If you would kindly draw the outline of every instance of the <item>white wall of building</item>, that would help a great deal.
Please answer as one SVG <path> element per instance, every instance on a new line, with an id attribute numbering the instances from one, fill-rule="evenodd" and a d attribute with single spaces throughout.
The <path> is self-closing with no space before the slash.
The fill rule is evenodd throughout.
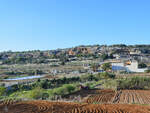
<path id="1" fill-rule="evenodd" d="M 113 71 L 117 71 L 121 70 L 119 71 L 124 70 L 128 72 L 146 72 L 144 71 L 148 69 L 146 68 L 139 69 L 138 66 L 138 62 L 136 61 L 132 61 L 130 65 L 126 65 L 123 63 L 122 62 L 118 63 L 112 63 L 112 69 Z"/>

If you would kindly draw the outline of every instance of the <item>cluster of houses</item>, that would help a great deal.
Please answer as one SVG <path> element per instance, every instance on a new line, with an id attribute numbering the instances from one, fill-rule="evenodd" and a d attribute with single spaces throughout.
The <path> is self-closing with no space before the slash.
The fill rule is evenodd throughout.
<path id="1" fill-rule="evenodd" d="M 148 47 L 145 49 L 145 47 L 141 48 L 134 46 L 133 47 L 122 45 L 114 46 L 98 45 L 95 45 L 91 46 L 80 46 L 71 48 L 61 49 L 52 50 L 42 51 L 36 50 L 38 51 L 19 52 L 4 52 L 0 53 L 0 64 L 2 65 L 4 60 L 19 58 L 19 57 L 29 59 L 27 63 L 35 63 L 41 60 L 45 60 L 41 62 L 44 63 L 46 63 L 51 65 L 53 66 L 58 65 L 56 66 L 62 65 L 61 56 L 62 55 L 67 58 L 67 61 L 70 62 L 80 62 L 90 60 L 88 61 L 93 61 L 94 59 L 93 55 L 97 55 L 101 58 L 101 55 L 106 54 L 109 56 L 113 56 L 113 59 L 110 59 L 109 62 L 111 63 L 113 72 L 114 71 L 118 71 L 135 72 L 143 72 L 148 69 L 146 68 L 139 69 L 138 67 L 138 63 L 141 62 L 145 62 L 150 64 L 150 49 L 147 49 Z M 68 69 L 67 71 L 53 70 L 51 73 L 55 74 L 54 75 L 58 73 L 68 73 Z M 83 67 L 90 71 L 90 68 L 89 63 L 85 63 L 84 62 Z M 99 62 L 100 64 L 104 62 L 106 62 L 99 58 Z M 73 70 L 72 73 L 78 73 L 77 70 Z M 89 57 L 88 55 L 89 53 Z"/>

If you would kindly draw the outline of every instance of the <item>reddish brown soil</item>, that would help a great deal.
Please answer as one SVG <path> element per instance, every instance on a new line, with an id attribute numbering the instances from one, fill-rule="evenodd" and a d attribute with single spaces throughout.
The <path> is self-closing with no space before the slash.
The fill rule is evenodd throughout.
<path id="1" fill-rule="evenodd" d="M 113 103 L 118 104 L 116 103 L 127 104 L 150 104 L 150 90 L 122 90 L 118 91 L 108 90 L 82 90 L 73 94 L 65 96 L 68 98 L 69 98 L 71 99 L 69 100 L 73 100 L 74 97 L 80 96 L 81 98 L 81 102 L 90 103 L 100 103 L 104 104 L 109 103 Z M 71 96 L 73 98 L 70 98 Z"/>
<path id="2" fill-rule="evenodd" d="M 129 103 L 133 104 L 131 103 L 145 104 L 150 104 L 150 90 L 122 90 L 122 92 L 119 98 L 121 98 L 118 100 L 120 101 L 116 103 Z"/>
<path id="3" fill-rule="evenodd" d="M 19 102 L 8 104 L 1 104 L 0 107 L 0 113 L 150 113 L 150 106 L 131 105 L 119 104 L 84 104 L 71 103 L 61 102 L 57 102 L 39 101 L 26 101 L 24 102 Z"/>
<path id="4" fill-rule="evenodd" d="M 116 93 L 115 91 L 111 90 L 104 90 L 94 89 L 92 90 L 81 90 L 77 92 L 67 95 L 64 96 L 63 99 L 72 101 L 75 100 L 73 101 L 78 101 L 86 103 L 110 103 L 114 97 Z M 76 97 L 80 97 L 79 99 Z"/>
<path id="5" fill-rule="evenodd" d="M 106 90 L 83 90 L 73 94 L 71 95 L 77 97 L 76 96 L 80 95 L 86 103 L 82 104 L 73 103 L 65 102 L 59 102 L 39 101 L 27 101 L 21 102 L 23 101 L 17 102 L 13 102 L 15 101 L 11 100 L 0 102 L 0 113 L 150 113 L 150 106 L 136 105 L 129 105 L 133 103 L 144 104 L 150 104 L 150 91 L 148 90 L 124 90 L 120 91 Z M 102 103 L 100 104 L 90 104 L 92 103 Z M 66 97 L 71 96 L 69 95 L 67 95 Z M 87 99 L 86 99 L 83 97 L 87 97 Z"/>
<path id="6" fill-rule="evenodd" d="M 88 100 L 87 98 L 85 102 L 90 103 L 112 103 L 112 100 L 115 95 L 115 91 L 111 90 L 101 90 L 97 91 L 97 94 L 91 94 L 93 95 L 89 96 Z"/>

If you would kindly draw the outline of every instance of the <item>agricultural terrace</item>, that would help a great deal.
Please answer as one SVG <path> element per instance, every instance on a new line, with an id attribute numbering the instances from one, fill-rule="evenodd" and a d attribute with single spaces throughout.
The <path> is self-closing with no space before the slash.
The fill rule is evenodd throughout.
<path id="1" fill-rule="evenodd" d="M 30 110 L 26 112 L 30 113 L 36 111 L 41 112 L 50 113 L 53 111 L 58 113 L 62 111 L 54 111 L 59 107 L 63 107 L 64 111 L 68 110 L 68 113 L 80 113 L 85 112 L 94 113 L 92 112 L 99 113 L 113 113 L 111 112 L 118 113 L 141 113 L 141 110 L 136 108 L 140 107 L 143 109 L 143 113 L 149 113 L 149 106 L 140 106 L 141 105 L 150 105 L 150 76 L 127 76 L 119 77 L 111 73 L 104 72 L 100 73 L 94 75 L 90 74 L 83 75 L 79 77 L 70 77 L 66 78 L 66 77 L 54 79 L 38 79 L 32 83 L 26 84 L 21 84 L 13 85 L 7 89 L 3 86 L 0 87 L 0 96 L 1 100 L 0 109 L 5 113 L 5 110 L 9 111 L 10 110 L 15 113 L 19 110 L 18 106 L 22 107 L 22 113 L 26 113 L 24 109 Z M 48 100 L 52 102 L 44 101 L 41 100 Z M 131 109 L 133 106 L 136 110 Z M 52 101 L 62 101 L 60 102 L 54 102 Z M 35 100 L 37 101 L 30 101 Z"/>

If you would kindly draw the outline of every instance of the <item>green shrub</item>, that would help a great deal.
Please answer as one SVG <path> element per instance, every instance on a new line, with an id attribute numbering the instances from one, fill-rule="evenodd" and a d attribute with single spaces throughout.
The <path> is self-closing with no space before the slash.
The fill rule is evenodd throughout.
<path id="1" fill-rule="evenodd" d="M 105 71 L 111 70 L 111 64 L 109 63 L 105 63 L 103 64 L 102 64 L 101 68 Z"/>
<path id="2" fill-rule="evenodd" d="M 146 68 L 148 66 L 144 63 L 140 63 L 139 65 L 138 63 L 138 68 Z"/>
<path id="3" fill-rule="evenodd" d="M 133 77 L 124 79 L 118 81 L 118 89 L 150 89 L 150 78 L 148 77 Z"/>
<path id="4" fill-rule="evenodd" d="M 115 75 L 111 73 L 105 72 L 101 73 L 100 72 L 100 76 L 102 76 L 104 78 L 115 78 Z"/>
<path id="5" fill-rule="evenodd" d="M 66 88 L 68 92 L 69 93 L 73 92 L 75 90 L 75 86 L 74 86 L 70 84 L 66 84 L 65 86 L 64 84 L 64 88 Z"/>
<path id="6" fill-rule="evenodd" d="M 42 93 L 42 100 L 47 100 L 45 99 L 49 98 L 49 94 L 47 93 Z"/>
<path id="7" fill-rule="evenodd" d="M 56 88 L 53 90 L 53 94 L 56 95 L 62 95 L 67 94 L 67 90 L 63 87 L 58 87 L 60 88 Z"/>
<path id="8" fill-rule="evenodd" d="M 57 88 L 56 87 L 53 91 L 53 93 L 56 95 L 63 95 L 71 93 L 77 88 L 71 84 L 66 84 L 61 87 Z"/>
<path id="9" fill-rule="evenodd" d="M 145 70 L 146 73 L 150 73 L 150 68 L 149 70 Z"/>
<path id="10" fill-rule="evenodd" d="M 82 82 L 93 81 L 98 81 L 99 80 L 99 76 L 98 78 L 97 75 L 88 74 L 86 75 L 82 75 L 80 78 L 80 79 Z"/>
<path id="11" fill-rule="evenodd" d="M 36 88 L 31 91 L 29 97 L 30 95 L 30 98 L 34 99 L 38 99 L 42 98 L 43 93 L 43 89 L 39 88 Z"/>
<path id="12" fill-rule="evenodd" d="M 6 94 L 6 88 L 2 86 L 0 86 L 0 96 L 4 96 L 2 95 Z"/>

